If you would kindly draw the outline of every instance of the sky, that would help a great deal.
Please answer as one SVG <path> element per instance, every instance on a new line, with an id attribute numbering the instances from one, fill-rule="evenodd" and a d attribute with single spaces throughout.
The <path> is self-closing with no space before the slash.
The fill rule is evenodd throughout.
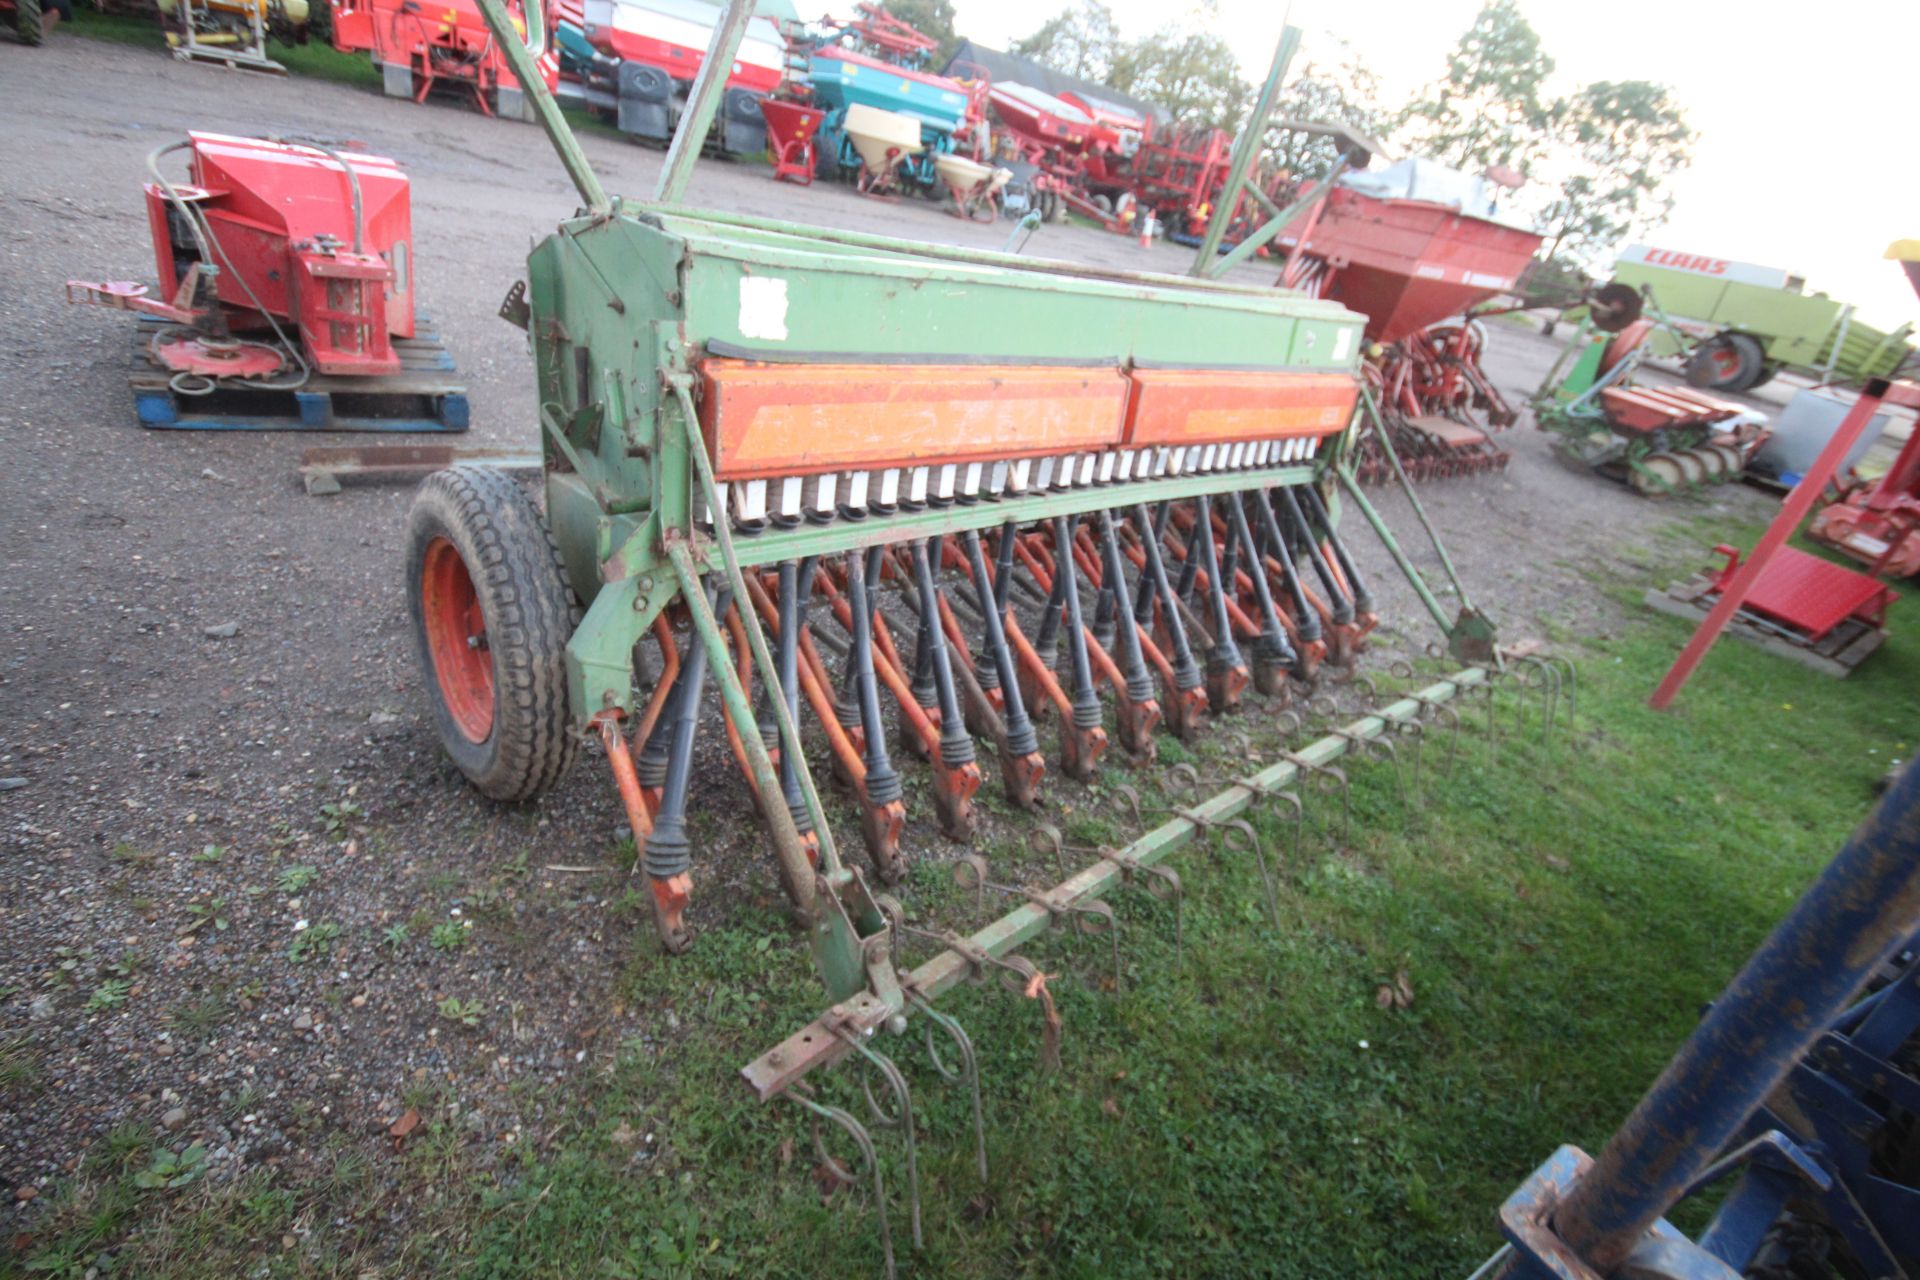
<path id="1" fill-rule="evenodd" d="M 1881 258 L 1890 241 L 1920 237 L 1920 165 L 1915 126 L 1920 123 L 1920 4 L 1912 0 L 1831 0 L 1819 5 L 1762 0 L 1614 0 L 1607 4 L 1561 0 L 1519 0 L 1557 68 L 1549 89 L 1560 94 L 1595 80 L 1649 79 L 1671 86 L 1697 132 L 1692 168 L 1671 184 L 1677 203 L 1667 225 L 1647 238 L 1658 247 L 1785 268 L 1807 278 L 1807 286 L 1856 305 L 1860 319 L 1882 328 L 1920 319 L 1920 302 L 1897 265 Z M 1478 10 L 1478 0 L 1294 0 L 1289 19 L 1305 31 L 1303 58 L 1342 39 L 1381 77 L 1381 98 L 1394 106 L 1443 73 L 1445 57 Z M 1190 16 L 1185 21 L 1229 36 L 1250 82 L 1263 80 L 1288 7 L 1272 0 L 1217 0 L 1218 17 Z M 954 0 L 959 34 L 1001 49 L 1067 5 L 1066 0 Z M 1195 14 L 1189 0 L 1106 0 L 1129 40 Z"/>

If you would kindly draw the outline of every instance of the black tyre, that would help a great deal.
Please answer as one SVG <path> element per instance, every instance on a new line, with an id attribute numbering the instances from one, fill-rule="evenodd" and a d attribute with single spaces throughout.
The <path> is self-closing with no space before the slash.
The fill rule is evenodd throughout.
<path id="1" fill-rule="evenodd" d="M 407 587 L 416 653 L 444 748 L 480 792 L 501 801 L 524 801 L 549 789 L 567 773 L 578 751 L 568 711 L 565 648 L 581 614 L 556 546 L 532 500 L 508 474 L 494 469 L 461 466 L 434 473 L 421 487 L 410 512 L 407 539 Z"/>
<path id="2" fill-rule="evenodd" d="M 16 31 L 22 43 L 31 46 L 37 46 L 43 42 L 43 8 L 41 0 L 16 0 Z"/>
<path id="3" fill-rule="evenodd" d="M 1764 351 L 1757 340 L 1746 334 L 1721 334 L 1696 349 L 1686 367 L 1686 380 L 1695 387 L 1741 393 L 1757 384 L 1765 367 Z"/>

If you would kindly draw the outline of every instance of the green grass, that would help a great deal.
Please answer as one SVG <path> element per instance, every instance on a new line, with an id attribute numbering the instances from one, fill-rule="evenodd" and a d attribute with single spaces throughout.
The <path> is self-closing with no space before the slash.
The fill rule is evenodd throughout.
<path id="1" fill-rule="evenodd" d="M 268 38 L 267 55 L 287 68 L 289 73 L 378 89 L 382 78 L 365 54 L 344 53 L 334 49 L 323 36 L 315 36 L 304 44 L 290 45 Z M 166 47 L 164 33 L 155 19 L 97 12 L 83 4 L 76 6 L 73 23 L 63 23 L 61 30 L 89 38 L 162 50 Z"/>
<path id="2" fill-rule="evenodd" d="M 1178 953 L 1170 908 L 1134 890 L 1115 895 L 1125 969 L 1117 990 L 1097 991 L 1070 972 L 1101 973 L 1101 949 L 1051 936 L 1027 951 L 1051 973 L 1065 1027 L 1061 1071 L 1039 1070 L 1037 1006 L 992 987 L 961 990 L 941 1003 L 969 1029 L 981 1057 L 990 1177 L 978 1182 L 964 1092 L 938 1083 L 914 1037 L 882 1040 L 914 1087 L 926 1248 L 910 1249 L 898 1138 L 879 1130 L 902 1273 L 920 1276 L 1462 1276 L 1494 1249 L 1497 1203 L 1561 1141 L 1597 1148 L 1723 984 L 1869 806 L 1871 783 L 1909 749 L 1920 605 L 1900 604 L 1893 644 L 1841 683 L 1734 642 L 1720 644 L 1670 714 L 1643 705 L 1687 629 L 1644 613 L 1581 650 L 1578 725 L 1548 754 L 1537 717 L 1503 694 L 1497 742 L 1474 707 L 1448 780 L 1444 733 L 1426 746 L 1422 795 L 1406 807 L 1386 765 L 1354 766 L 1352 841 L 1336 847 L 1337 809 L 1316 797 L 1299 857 L 1277 809 L 1259 821 L 1278 881 L 1279 928 L 1268 919 L 1253 867 L 1192 849 L 1175 859 L 1188 889 Z M 637 940 L 618 984 L 619 999 L 647 1032 L 566 1086 L 523 1086 L 520 1109 L 558 1140 L 498 1145 L 486 1164 L 447 1109 L 458 1088 L 420 1099 L 423 1133 L 397 1158 L 369 1142 L 333 1150 L 328 1174 L 259 1173 L 236 1189 L 210 1179 L 178 1191 L 128 1191 L 145 1154 L 126 1149 L 65 1191 L 37 1248 L 63 1260 L 121 1241 L 117 1274 L 354 1274 L 541 1276 L 875 1275 L 881 1258 L 867 1189 L 820 1198 L 808 1132 L 798 1107 L 752 1103 L 734 1073 L 823 1007 L 802 948 L 763 899 L 671 962 Z M 940 866 L 920 865 L 903 897 L 925 920 L 978 923 Z M 1115 822 L 1109 796 L 1057 785 L 1069 840 L 1099 839 Z M 1690 569 L 1716 536 L 1750 540 L 1755 530 L 1692 520 L 1673 537 L 1674 561 Z M 1677 574 L 1672 562 L 1607 576 L 1622 601 Z M 845 1068 L 816 1081 L 823 1099 L 865 1114 L 856 1078 Z M 1190 752 L 1204 776 L 1246 768 L 1214 742 Z M 278 1223 L 310 1222 L 297 1259 L 279 1254 Z M 1383 1009 L 1375 993 L 1404 973 L 1412 1003 Z M 1011 879 L 1018 854 L 988 850 Z M 381 1164 L 378 1178 L 350 1160 L 358 1152 Z M 266 1220 L 243 1231 L 248 1203 Z"/>

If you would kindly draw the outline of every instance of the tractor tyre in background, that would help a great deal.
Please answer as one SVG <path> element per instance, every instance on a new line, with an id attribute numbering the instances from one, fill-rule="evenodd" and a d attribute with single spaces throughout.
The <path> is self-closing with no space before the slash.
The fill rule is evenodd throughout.
<path id="1" fill-rule="evenodd" d="M 416 655 L 442 743 L 450 757 L 479 791 L 495 800 L 528 801 L 556 784 L 572 766 L 579 743 L 570 731 L 565 650 L 581 614 L 557 548 L 534 502 L 509 474 L 494 468 L 459 466 L 432 474 L 421 487 L 410 512 L 407 533 L 407 590 Z"/>
<path id="2" fill-rule="evenodd" d="M 1739 393 L 1747 390 L 1762 381 L 1766 363 L 1763 349 L 1758 341 L 1750 336 L 1738 333 L 1721 335 L 1701 345 L 1688 360 L 1685 373 L 1689 384 L 1699 388 Z"/>
<path id="3" fill-rule="evenodd" d="M 22 43 L 29 46 L 41 45 L 43 39 L 42 18 L 43 11 L 41 0 L 16 0 L 15 25 L 18 36 Z"/>

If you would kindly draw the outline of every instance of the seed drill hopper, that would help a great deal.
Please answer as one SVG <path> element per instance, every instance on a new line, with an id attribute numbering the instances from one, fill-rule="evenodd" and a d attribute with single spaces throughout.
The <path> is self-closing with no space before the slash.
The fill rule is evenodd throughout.
<path id="1" fill-rule="evenodd" d="M 1382 348 L 1365 370 L 1409 470 L 1418 478 L 1472 474 L 1505 467 L 1510 455 L 1495 445 L 1487 432 L 1511 426 L 1518 417 L 1480 366 L 1487 336 L 1474 308 L 1514 288 L 1542 237 L 1437 199 L 1419 198 L 1421 188 L 1409 181 L 1407 198 L 1377 195 L 1338 183 L 1282 238 L 1290 250 L 1279 284 L 1338 301 L 1367 316 L 1367 337 Z M 1378 450 L 1370 450 L 1361 467 L 1368 479 L 1385 479 L 1389 463 Z M 1400 166 L 1424 173 L 1425 161 L 1403 161 Z"/>
<path id="2" fill-rule="evenodd" d="M 1151 761 L 1158 729 L 1191 739 L 1234 708 L 1271 714 L 1329 670 L 1348 674 L 1376 621 L 1368 583 L 1335 530 L 1332 486 L 1357 398 L 1361 318 L 1336 304 L 1267 290 L 1053 263 L 678 207 L 718 85 L 699 82 L 652 203 L 609 199 L 546 94 L 534 101 L 585 206 L 536 248 L 502 312 L 527 327 L 537 373 L 544 456 L 544 514 L 504 474 L 456 468 L 428 479 L 410 517 L 409 592 L 430 699 L 449 755 L 486 795 L 524 800 L 553 784 L 589 737 L 600 743 L 617 782 L 667 951 L 691 945 L 694 859 L 689 790 L 706 686 L 717 684 L 723 724 L 832 1006 L 742 1070 L 755 1097 L 785 1101 L 877 1162 L 866 1125 L 826 1101 L 816 1074 L 844 1058 L 878 1074 L 874 1102 L 906 1139 L 908 1195 L 914 1194 L 912 1111 L 905 1077 L 875 1038 L 914 1022 L 947 1038 L 940 1074 L 977 1086 L 970 1042 L 937 998 L 966 980 L 1000 974 L 1048 1009 L 1047 976 L 1017 951 L 1050 928 L 1112 933 L 1105 895 L 1131 883 L 1178 899 L 1170 854 L 1213 836 L 1250 861 L 1262 855 L 1242 812 L 1290 800 L 1304 777 L 1338 787 L 1340 757 L 1386 758 L 1398 734 L 1499 675 L 1489 629 L 1449 624 L 1454 650 L 1475 660 L 1172 812 L 1153 813 L 1141 838 L 1063 867 L 1078 851 L 1039 829 L 1064 875 L 1050 890 L 1024 890 L 971 855 L 956 870 L 982 899 L 1010 893 L 1014 910 L 970 935 L 916 927 L 877 885 L 903 878 L 907 813 L 897 747 L 925 762 L 933 818 L 958 843 L 976 832 L 976 793 L 992 768 L 1014 809 L 1035 810 L 1051 770 L 1084 783 L 1110 754 Z M 858 820 L 867 869 L 849 855 L 806 758 L 820 740 Z M 748 8 L 734 3 L 705 64 L 725 67 Z M 635 647 L 653 637 L 659 675 L 636 693 Z M 513 58 L 500 0 L 481 0 Z"/>

